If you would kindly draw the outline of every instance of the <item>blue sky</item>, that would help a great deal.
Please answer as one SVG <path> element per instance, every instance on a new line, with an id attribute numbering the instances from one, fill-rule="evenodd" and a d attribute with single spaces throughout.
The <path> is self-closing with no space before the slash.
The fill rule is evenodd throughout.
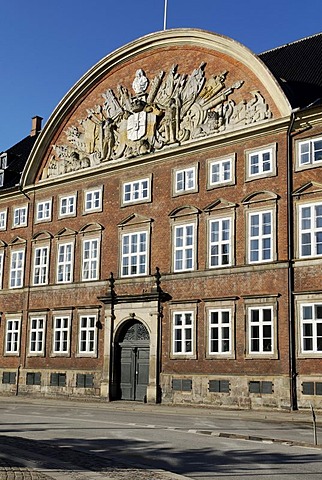
<path id="1" fill-rule="evenodd" d="M 164 0 L 54 0 L 2 0 L 0 8 L 1 31 L 0 50 L 0 151 L 5 150 L 29 134 L 31 125 L 31 118 L 36 115 L 42 116 L 45 122 L 61 99 L 86 71 L 113 50 L 141 36 L 163 29 Z M 242 43 L 257 53 L 279 46 L 322 31 L 322 0 L 272 0 L 268 1 L 254 0 L 205 0 L 197 2 L 190 0 L 168 0 L 167 28 L 194 27 L 212 31 L 230 37 Z"/>

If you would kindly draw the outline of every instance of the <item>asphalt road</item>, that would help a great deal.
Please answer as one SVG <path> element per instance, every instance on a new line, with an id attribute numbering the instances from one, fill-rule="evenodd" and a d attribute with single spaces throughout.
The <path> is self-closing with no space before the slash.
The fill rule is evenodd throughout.
<path id="1" fill-rule="evenodd" d="M 196 408 L 177 408 L 160 405 L 155 406 L 118 402 L 109 404 L 13 398 L 0 400 L 0 465 L 7 474 L 15 461 L 25 469 L 21 477 L 6 477 L 0 470 L 0 480 L 11 478 L 91 480 L 114 479 L 167 480 L 182 476 L 197 480 L 209 480 L 219 478 L 273 480 L 303 480 L 305 476 L 313 480 L 322 479 L 322 426 L 318 425 L 317 434 L 321 446 L 313 447 L 313 433 L 310 414 L 301 414 L 246 412 L 228 412 Z M 28 472 L 35 472 L 33 477 L 26 477 Z"/>

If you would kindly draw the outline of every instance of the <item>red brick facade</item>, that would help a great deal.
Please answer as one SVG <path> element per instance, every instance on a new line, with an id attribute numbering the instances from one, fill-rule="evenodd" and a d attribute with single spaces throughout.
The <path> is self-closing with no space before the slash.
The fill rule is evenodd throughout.
<path id="1" fill-rule="evenodd" d="M 47 123 L 27 161 L 20 186 L 0 192 L 0 215 L 4 212 L 5 222 L 0 231 L 1 278 L 0 305 L 1 394 L 91 396 L 108 400 L 127 399 L 133 400 L 196 403 L 237 408 L 306 408 L 312 401 L 321 408 L 322 333 L 320 272 L 319 207 L 322 202 L 322 169 L 299 154 L 302 143 L 322 138 L 322 116 L 319 107 L 292 113 L 288 100 L 264 64 L 242 46 L 231 40 L 207 33 L 181 30 L 144 37 L 103 59 L 69 92 Z M 16 208 L 25 208 L 26 219 Z M 322 148 L 318 142 L 312 150 Z"/>

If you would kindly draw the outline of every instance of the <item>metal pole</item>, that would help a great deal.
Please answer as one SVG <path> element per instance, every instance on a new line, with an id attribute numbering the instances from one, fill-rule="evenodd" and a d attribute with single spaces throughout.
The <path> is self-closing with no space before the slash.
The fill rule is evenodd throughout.
<path id="1" fill-rule="evenodd" d="M 165 0 L 164 7 L 164 23 L 163 30 L 166 30 L 167 26 L 167 2 L 168 4 L 167 0 Z"/>
<path id="2" fill-rule="evenodd" d="M 312 405 L 311 403 L 311 408 L 313 424 L 313 433 L 314 441 L 314 445 L 317 445 L 317 437 L 316 422 L 316 418 L 314 410 Z"/>

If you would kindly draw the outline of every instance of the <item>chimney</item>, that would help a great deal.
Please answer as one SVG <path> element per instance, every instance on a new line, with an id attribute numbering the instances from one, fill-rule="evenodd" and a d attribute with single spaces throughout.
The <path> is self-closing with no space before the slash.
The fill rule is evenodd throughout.
<path id="1" fill-rule="evenodd" d="M 37 135 L 39 134 L 41 130 L 42 122 L 43 118 L 39 116 L 36 116 L 32 117 L 32 127 L 30 132 L 30 136 L 32 137 Z"/>

